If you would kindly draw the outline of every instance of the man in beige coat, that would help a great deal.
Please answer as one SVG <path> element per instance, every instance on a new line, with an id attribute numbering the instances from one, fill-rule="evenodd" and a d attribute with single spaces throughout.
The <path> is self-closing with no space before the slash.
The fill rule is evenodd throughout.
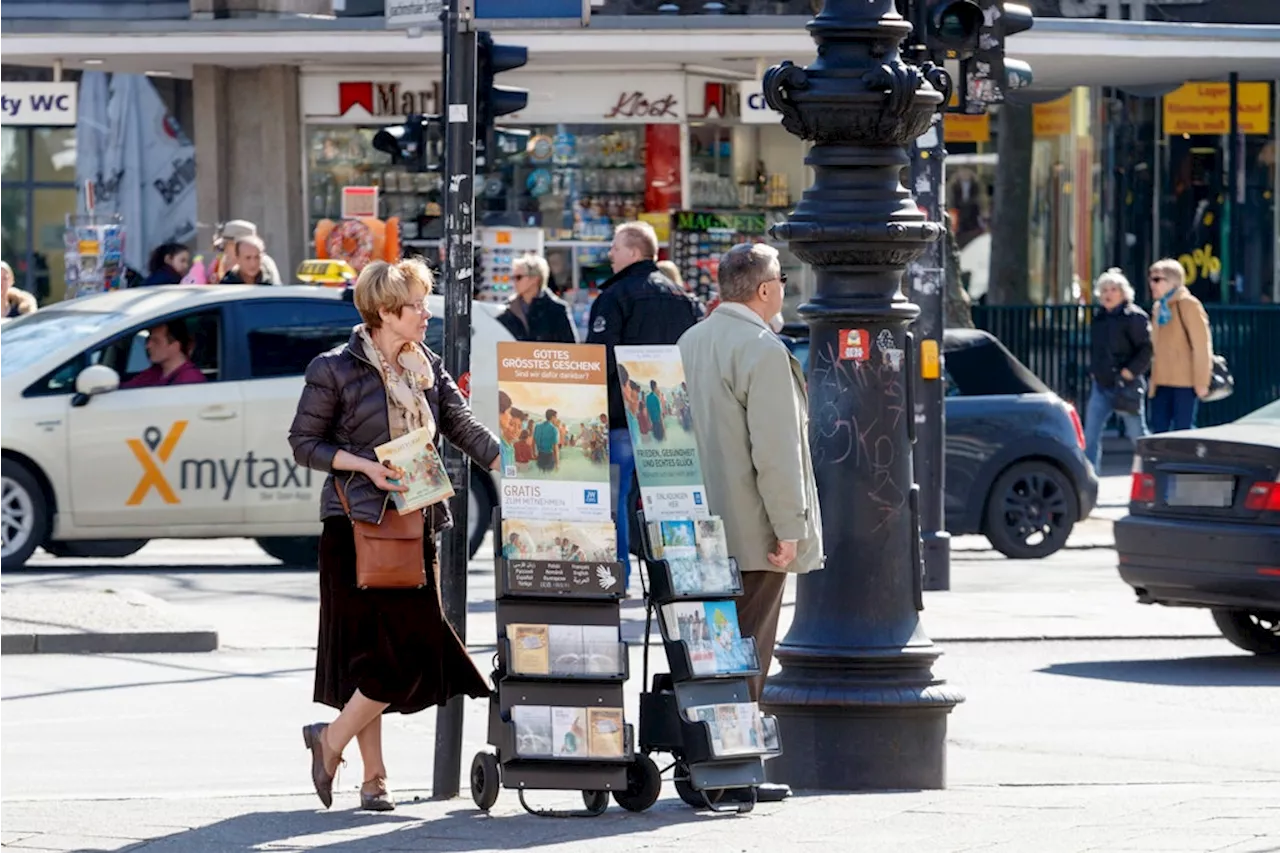
<path id="1" fill-rule="evenodd" d="M 721 258 L 718 277 L 722 303 L 706 318 L 679 339 L 710 512 L 723 518 L 729 554 L 735 557 L 743 574 L 744 593 L 737 604 L 742 635 L 756 638 L 762 674 L 751 683 L 752 698 L 758 701 L 771 663 L 787 574 L 819 570 L 824 562 L 819 503 L 807 435 L 808 401 L 802 368 L 767 323 L 781 310 L 785 283 L 776 250 L 764 244 L 736 245 Z"/>

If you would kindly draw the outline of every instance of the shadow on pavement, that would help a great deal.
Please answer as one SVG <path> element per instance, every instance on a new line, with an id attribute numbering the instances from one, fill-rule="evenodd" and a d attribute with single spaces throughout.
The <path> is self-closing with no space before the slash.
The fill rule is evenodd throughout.
<path id="1" fill-rule="evenodd" d="M 379 814 L 357 811 L 262 811 L 235 816 L 212 824 L 159 837 L 133 848 L 148 853 L 191 853 L 216 850 L 222 853 L 260 853 L 263 849 L 327 851 L 334 853 L 379 853 L 383 851 L 415 851 L 419 853 L 466 853 L 484 850 L 555 849 L 562 843 L 644 832 L 693 821 L 705 821 L 709 817 L 677 804 L 660 802 L 647 812 L 637 814 L 624 811 L 611 803 L 609 810 L 599 817 L 584 819 L 544 818 L 526 814 L 491 817 L 471 807 L 450 811 L 445 817 L 427 821 L 413 814 L 415 802 L 399 802 L 397 812 Z M 95 849 L 82 849 L 74 853 L 102 853 Z M 536 792 L 530 794 L 530 804 L 537 807 Z M 515 791 L 503 791 L 503 797 L 515 798 Z"/>
<path id="2" fill-rule="evenodd" d="M 1245 654 L 1164 660 L 1139 660 L 1095 661 L 1055 664 L 1038 670 L 1043 673 L 1093 679 L 1155 685 L 1201 687 L 1280 687 L 1280 658 L 1270 658 Z"/>

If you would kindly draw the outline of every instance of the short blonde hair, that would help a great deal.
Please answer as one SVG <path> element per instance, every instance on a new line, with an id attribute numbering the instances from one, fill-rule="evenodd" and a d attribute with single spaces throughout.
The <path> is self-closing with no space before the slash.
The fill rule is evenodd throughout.
<path id="1" fill-rule="evenodd" d="M 658 269 L 681 289 L 685 289 L 685 285 L 679 269 L 673 261 L 667 260 L 661 260 L 657 262 Z"/>
<path id="2" fill-rule="evenodd" d="M 1183 267 L 1179 261 L 1171 258 L 1164 258 L 1153 263 L 1149 268 L 1149 272 L 1157 272 L 1164 273 L 1174 287 L 1182 286 L 1185 282 L 1185 272 Z"/>
<path id="3" fill-rule="evenodd" d="M 659 242 L 654 228 L 650 223 L 641 221 L 630 221 L 616 227 L 615 234 L 625 245 L 641 254 L 642 258 L 652 260 L 657 258 L 659 247 Z"/>
<path id="4" fill-rule="evenodd" d="M 512 273 L 531 275 L 539 278 L 543 288 L 549 286 L 550 272 L 548 263 L 542 256 L 530 253 L 516 258 L 512 264 Z"/>
<path id="5" fill-rule="evenodd" d="M 1114 286 L 1122 292 L 1125 302 L 1132 303 L 1135 298 L 1135 292 L 1131 284 L 1121 269 L 1114 267 L 1103 272 L 1096 281 L 1094 287 L 1095 296 L 1108 286 Z"/>
<path id="6" fill-rule="evenodd" d="M 416 259 L 408 259 L 392 264 L 382 261 L 375 261 L 368 264 L 360 274 L 354 287 L 353 301 L 365 324 L 371 331 L 380 328 L 382 323 L 381 312 L 398 314 L 407 306 L 418 300 L 417 291 L 421 291 L 424 298 L 432 292 L 434 284 L 432 273 L 425 263 Z"/>

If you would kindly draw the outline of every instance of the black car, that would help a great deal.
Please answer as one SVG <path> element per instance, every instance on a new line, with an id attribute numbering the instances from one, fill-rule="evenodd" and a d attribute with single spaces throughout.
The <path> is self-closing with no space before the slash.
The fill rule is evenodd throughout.
<path id="1" fill-rule="evenodd" d="M 1075 408 L 1055 394 L 990 334 L 981 330 L 949 329 L 944 332 L 945 432 L 945 509 L 947 530 L 954 535 L 982 533 L 999 552 L 1014 558 L 1044 558 L 1062 548 L 1077 520 L 1087 517 L 1096 503 L 1099 480 L 1085 456 L 1082 424 Z M 807 368 L 808 343 L 806 327 L 787 326 L 781 337 Z"/>
<path id="2" fill-rule="evenodd" d="M 1134 589 L 1141 603 L 1210 608 L 1218 628 L 1234 645 L 1257 654 L 1280 655 L 1280 401 L 1276 401 L 1234 422 L 1219 426 L 1139 438 L 1135 452 L 1129 514 L 1114 524 L 1120 577 Z"/>

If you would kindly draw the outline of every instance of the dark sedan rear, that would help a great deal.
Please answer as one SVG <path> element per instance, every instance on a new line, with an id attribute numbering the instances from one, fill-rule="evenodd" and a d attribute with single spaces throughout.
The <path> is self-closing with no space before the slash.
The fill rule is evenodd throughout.
<path id="1" fill-rule="evenodd" d="M 1114 525 L 1120 577 L 1136 590 L 1139 602 L 1209 608 L 1223 634 L 1237 646 L 1258 654 L 1280 654 L 1280 400 L 1229 425 L 1145 437 L 1136 443 L 1129 514 Z"/>

